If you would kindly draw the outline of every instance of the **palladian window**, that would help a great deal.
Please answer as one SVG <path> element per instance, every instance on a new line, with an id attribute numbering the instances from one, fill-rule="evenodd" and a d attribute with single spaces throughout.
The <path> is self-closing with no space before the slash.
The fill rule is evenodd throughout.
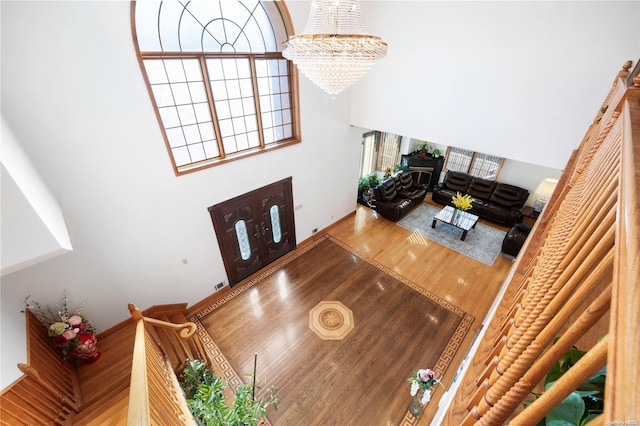
<path id="1" fill-rule="evenodd" d="M 289 23 L 285 21 L 286 11 L 282 2 L 266 1 L 145 1 L 132 2 L 132 14 L 134 37 L 143 72 L 172 163 L 176 174 L 181 174 L 282 147 L 300 141 L 297 99 L 297 75 L 294 66 L 282 57 L 282 42 L 287 39 Z"/>

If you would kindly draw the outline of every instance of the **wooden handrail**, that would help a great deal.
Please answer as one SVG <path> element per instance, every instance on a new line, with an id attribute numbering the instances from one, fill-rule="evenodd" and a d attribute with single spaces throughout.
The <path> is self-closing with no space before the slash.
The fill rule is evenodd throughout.
<path id="1" fill-rule="evenodd" d="M 616 256 L 617 264 L 614 270 L 614 281 L 619 284 L 614 287 L 611 308 L 610 339 L 607 378 L 605 393 L 616 397 L 605 399 L 606 420 L 639 420 L 640 413 L 638 402 L 637 387 L 640 382 L 640 355 L 637 350 L 640 346 L 640 330 L 637 324 L 640 307 L 640 287 L 639 283 L 640 271 L 640 128 L 640 76 L 636 75 L 633 80 L 634 84 L 628 91 L 623 110 L 624 134 L 625 143 L 622 152 L 620 186 L 619 222 L 616 229 L 617 235 Z"/>
<path id="2" fill-rule="evenodd" d="M 177 324 L 153 318 L 145 317 L 143 315 L 137 308 L 133 303 L 129 303 L 128 308 L 134 320 L 142 319 L 146 322 L 162 328 L 170 329 L 180 331 L 180 336 L 184 339 L 192 337 L 196 331 L 197 327 L 195 323 L 191 322 L 186 322 L 181 324 Z"/>
<path id="3" fill-rule="evenodd" d="M 186 339 L 192 337 L 196 331 L 197 328 L 195 323 L 191 322 L 188 322 L 180 324 L 176 324 L 164 321 L 151 318 L 143 317 L 144 321 L 151 324 L 164 328 L 179 331 L 180 337 Z"/>
<path id="4" fill-rule="evenodd" d="M 193 336 L 197 325 L 191 322 L 176 324 L 161 320 L 144 317 L 134 304 L 129 304 L 129 309 L 133 318 L 136 322 L 136 331 L 132 367 L 127 424 L 133 426 L 145 426 L 153 424 L 174 425 L 191 425 L 195 424 L 190 413 L 172 366 L 165 352 L 173 348 L 163 348 L 159 338 L 155 332 L 154 327 L 178 331 L 182 339 L 187 339 Z M 184 357 L 188 354 L 183 351 Z M 185 348 L 181 346 L 178 351 Z"/>
<path id="5" fill-rule="evenodd" d="M 129 401 L 127 421 L 127 425 L 135 425 L 146 426 L 151 424 L 150 419 L 149 394 L 148 391 L 147 363 L 144 321 L 137 320 L 132 365 L 131 378 L 129 390 Z"/>

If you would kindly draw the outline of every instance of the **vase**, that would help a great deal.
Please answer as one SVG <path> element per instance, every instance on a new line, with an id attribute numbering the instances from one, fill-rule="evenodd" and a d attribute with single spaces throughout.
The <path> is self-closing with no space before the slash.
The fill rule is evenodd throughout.
<path id="1" fill-rule="evenodd" d="M 70 351 L 70 353 L 74 358 L 83 360 L 87 364 L 91 364 L 99 360 L 101 356 L 101 353 L 98 349 L 97 344 L 97 340 L 96 336 L 90 333 L 82 333 L 77 335 L 79 343 L 75 348 Z"/>
<path id="2" fill-rule="evenodd" d="M 458 219 L 460 210 L 455 207 L 453 207 L 453 213 L 452 211 L 451 221 L 450 223 L 454 224 Z"/>
<path id="3" fill-rule="evenodd" d="M 415 417 L 421 416 L 427 403 L 429 402 L 431 394 L 431 390 L 419 389 L 416 394 L 412 399 L 409 405 L 408 411 Z"/>

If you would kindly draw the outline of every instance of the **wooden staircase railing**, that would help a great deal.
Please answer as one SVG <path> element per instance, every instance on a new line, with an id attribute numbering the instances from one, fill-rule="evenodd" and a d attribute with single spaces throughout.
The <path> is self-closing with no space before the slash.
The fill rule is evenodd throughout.
<path id="1" fill-rule="evenodd" d="M 0 423 L 8 425 L 47 425 L 51 424 L 62 425 L 70 415 L 79 411 L 83 403 L 79 388 L 78 378 L 75 369 L 71 363 L 62 359 L 59 354 L 51 344 L 46 329 L 35 317 L 30 310 L 26 309 L 27 364 L 19 364 L 19 368 L 25 374 L 2 391 L 0 407 Z"/>
<path id="2" fill-rule="evenodd" d="M 102 425 L 106 424 L 155 425 L 185 425 L 194 424 L 175 373 L 183 370 L 187 359 L 199 358 L 212 365 L 196 333 L 196 325 L 185 318 L 185 304 L 155 306 L 146 311 L 146 317 L 132 305 L 129 306 L 132 317 L 99 335 L 99 346 L 104 354 L 98 364 L 85 365 L 62 359 L 61 355 L 53 346 L 46 329 L 27 308 L 26 313 L 27 363 L 18 365 L 24 375 L 3 390 L 0 405 L 0 425 Z"/>
<path id="3" fill-rule="evenodd" d="M 198 358 L 207 360 L 206 354 L 196 338 L 191 345 L 185 340 L 193 336 L 197 326 L 191 322 L 176 324 L 143 316 L 131 303 L 129 309 L 136 324 L 136 334 L 131 379 L 127 424 L 132 426 L 161 425 L 195 425 L 174 371 L 184 367 L 186 359 Z M 179 331 L 180 339 L 175 339 L 175 331 Z M 166 329 L 174 331 L 172 333 L 164 333 Z"/>
<path id="4" fill-rule="evenodd" d="M 592 424 L 638 421 L 637 385 L 640 379 L 639 361 L 640 331 L 636 325 L 640 308 L 640 172 L 640 78 L 637 65 L 629 79 L 630 60 L 618 75 L 610 92 L 576 152 L 565 170 L 552 199 L 536 224 L 517 260 L 504 289 L 504 295 L 482 332 L 482 339 L 476 349 L 444 415 L 443 425 L 533 425 L 603 366 L 607 366 L 606 393 L 604 413 Z M 540 397 L 524 409 L 522 403 L 541 382 L 554 364 L 574 345 L 588 353 Z"/>

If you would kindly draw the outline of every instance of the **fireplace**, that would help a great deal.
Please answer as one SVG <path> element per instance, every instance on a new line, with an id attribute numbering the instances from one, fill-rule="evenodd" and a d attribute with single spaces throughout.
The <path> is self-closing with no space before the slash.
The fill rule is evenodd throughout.
<path id="1" fill-rule="evenodd" d="M 432 192 L 435 185 L 439 183 L 440 177 L 444 163 L 444 159 L 442 156 L 438 157 L 434 157 L 430 155 L 423 157 L 413 154 L 402 155 L 401 160 L 401 165 L 412 173 L 413 178 L 417 180 L 420 183 L 426 185 L 428 191 Z"/>
<path id="2" fill-rule="evenodd" d="M 431 181 L 433 177 L 434 171 L 434 167 L 429 167 L 409 166 L 408 169 L 412 174 L 414 181 L 424 185 L 428 188 L 433 188 L 433 185 L 431 185 Z"/>

